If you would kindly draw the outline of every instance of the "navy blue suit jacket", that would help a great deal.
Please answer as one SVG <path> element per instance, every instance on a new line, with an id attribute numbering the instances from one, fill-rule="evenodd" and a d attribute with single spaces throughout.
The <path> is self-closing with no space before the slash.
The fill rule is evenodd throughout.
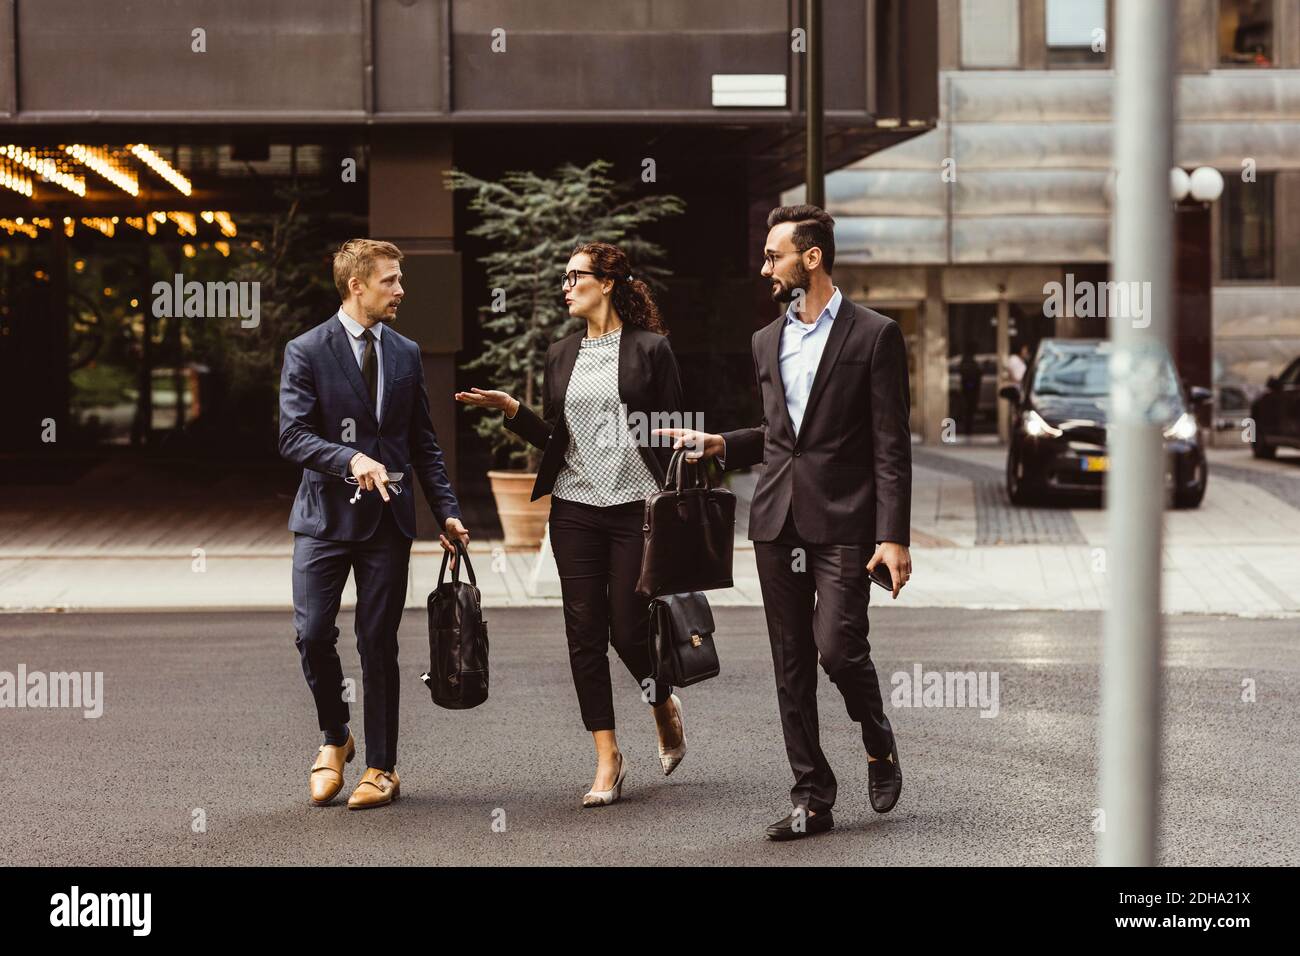
<path id="1" fill-rule="evenodd" d="M 409 538 L 416 538 L 413 481 L 418 479 L 441 530 L 448 517 L 462 518 L 458 503 L 451 487 L 431 419 L 419 345 L 386 326 L 380 344 L 384 375 L 382 421 L 378 421 L 345 329 L 336 314 L 286 345 L 280 388 L 279 451 L 282 457 L 304 468 L 288 524 L 291 531 L 333 541 L 364 541 L 374 533 L 385 507 L 391 507 L 399 527 Z M 358 451 L 383 464 L 389 472 L 403 472 L 403 494 L 391 494 L 386 506 L 376 490 L 364 492 L 355 504 L 348 503 L 358 488 L 343 479 L 350 475 L 349 462 Z"/>

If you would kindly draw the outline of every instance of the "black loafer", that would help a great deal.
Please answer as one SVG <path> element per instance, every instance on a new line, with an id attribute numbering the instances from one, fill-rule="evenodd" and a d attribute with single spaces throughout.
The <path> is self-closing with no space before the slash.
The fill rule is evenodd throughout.
<path id="1" fill-rule="evenodd" d="M 801 808 L 796 808 L 787 817 L 767 827 L 765 833 L 767 838 L 773 841 L 786 841 L 798 839 L 828 831 L 833 828 L 833 816 L 830 810 L 820 811 L 808 816 Z"/>
<path id="2" fill-rule="evenodd" d="M 886 813 L 893 809 L 901 793 L 902 775 L 895 744 L 892 754 L 892 762 L 887 757 L 868 762 L 869 776 L 869 796 L 873 810 L 879 813 Z"/>

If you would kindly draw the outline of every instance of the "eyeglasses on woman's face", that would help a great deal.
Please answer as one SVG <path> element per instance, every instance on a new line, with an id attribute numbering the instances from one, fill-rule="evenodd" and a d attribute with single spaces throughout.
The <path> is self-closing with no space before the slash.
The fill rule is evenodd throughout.
<path id="1" fill-rule="evenodd" d="M 602 276 L 603 273 L 585 270 L 570 270 L 562 274 L 562 287 L 567 288 L 576 285 L 579 276 L 591 276 L 595 277 Z"/>

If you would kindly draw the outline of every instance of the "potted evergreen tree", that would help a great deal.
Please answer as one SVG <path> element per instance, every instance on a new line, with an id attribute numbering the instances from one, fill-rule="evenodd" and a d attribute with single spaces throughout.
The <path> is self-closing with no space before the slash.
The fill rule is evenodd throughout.
<path id="1" fill-rule="evenodd" d="M 482 221 L 467 232 L 485 238 L 494 249 L 479 260 L 487 271 L 489 301 L 479 309 L 486 342 L 483 353 L 464 368 L 483 373 L 485 387 L 505 390 L 538 411 L 546 351 L 554 340 L 581 329 L 582 322 L 568 316 L 558 278 L 574 247 L 581 242 L 600 241 L 621 245 L 634 265 L 635 272 L 655 288 L 668 273 L 663 267 L 664 249 L 636 234 L 644 224 L 684 211 L 685 203 L 673 195 L 632 197 L 608 175 L 613 164 L 598 159 L 583 167 L 565 163 L 547 177 L 530 171 L 508 171 L 497 181 L 485 181 L 455 168 L 446 173 L 447 188 L 471 193 L 469 207 Z M 474 426 L 507 468 L 488 472 L 507 546 L 538 546 L 549 514 L 549 496 L 529 502 L 541 454 L 500 425 L 500 413 L 469 409 L 481 416 Z"/>

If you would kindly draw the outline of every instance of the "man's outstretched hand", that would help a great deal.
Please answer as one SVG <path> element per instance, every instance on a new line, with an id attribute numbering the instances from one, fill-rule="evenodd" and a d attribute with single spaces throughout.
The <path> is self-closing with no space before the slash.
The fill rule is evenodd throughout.
<path id="1" fill-rule="evenodd" d="M 691 460 L 721 456 L 725 451 L 725 443 L 720 435 L 703 432 L 691 429 L 669 428 L 653 429 L 653 434 L 670 436 L 675 439 L 673 450 L 687 448 L 686 459 Z"/>

